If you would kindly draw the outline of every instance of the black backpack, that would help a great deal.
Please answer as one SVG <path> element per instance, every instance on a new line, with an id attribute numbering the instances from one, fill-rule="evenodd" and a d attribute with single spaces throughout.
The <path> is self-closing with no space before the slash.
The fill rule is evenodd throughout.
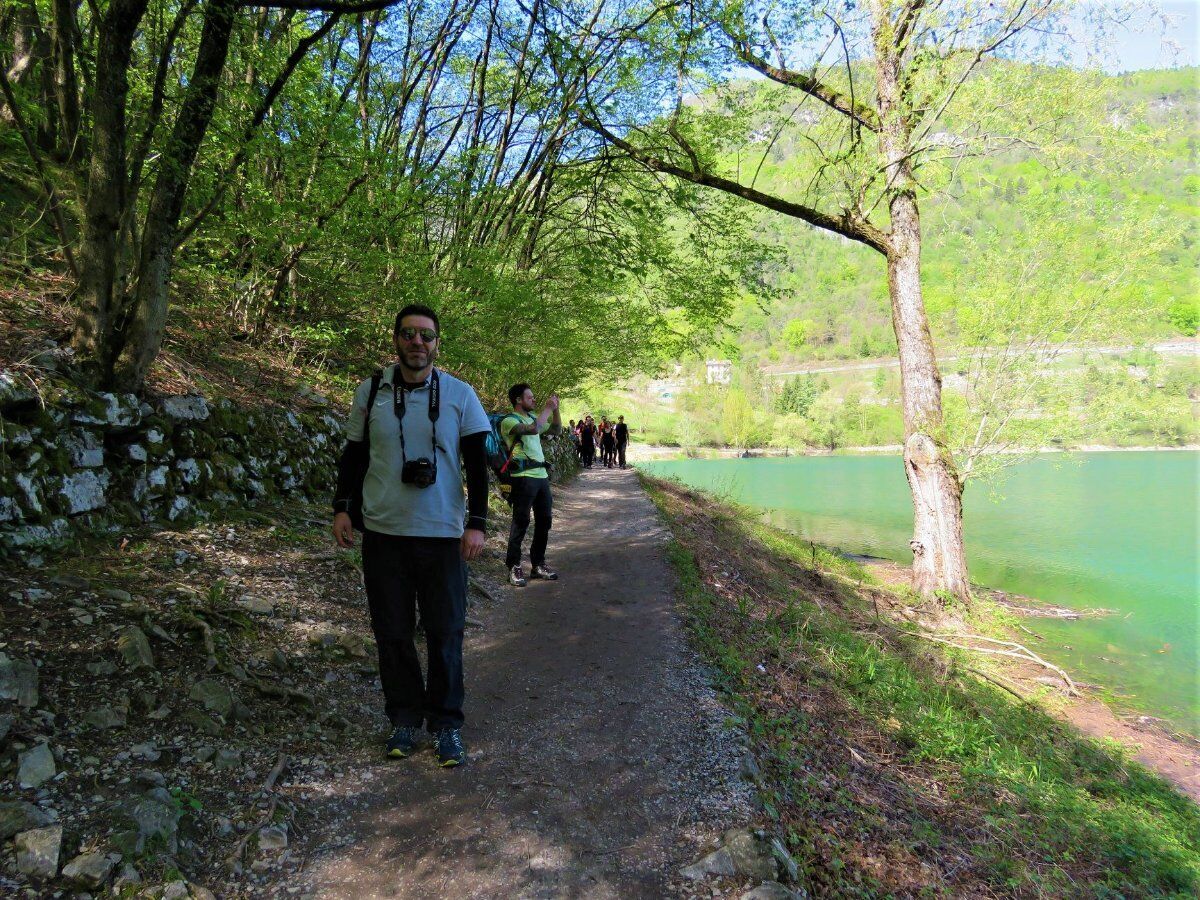
<path id="1" fill-rule="evenodd" d="M 355 530 L 361 533 L 365 530 L 362 507 L 363 503 L 363 487 L 370 461 L 370 419 L 383 374 L 380 368 L 372 373 L 371 384 L 367 401 L 362 440 L 364 448 L 354 480 L 354 486 L 346 509 Z"/>

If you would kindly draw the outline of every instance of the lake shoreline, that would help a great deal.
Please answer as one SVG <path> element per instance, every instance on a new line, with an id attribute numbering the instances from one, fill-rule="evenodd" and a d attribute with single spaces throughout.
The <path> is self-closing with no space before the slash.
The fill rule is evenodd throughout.
<path id="1" fill-rule="evenodd" d="M 689 456 L 685 449 L 677 446 L 630 443 L 626 457 L 631 461 L 657 461 L 676 458 L 719 458 L 723 459 L 754 458 L 831 457 L 853 455 L 901 455 L 903 444 L 868 446 L 840 447 L 832 451 L 820 448 L 761 448 L 703 447 L 693 448 L 694 456 Z M 1017 455 L 1089 453 L 1188 452 L 1200 451 L 1200 443 L 1180 446 L 1150 446 L 1122 447 L 1106 445 L 1084 445 L 1073 447 L 1011 448 L 999 451 L 997 455 Z"/>
<path id="2" fill-rule="evenodd" d="M 1180 696 L 1180 685 L 1196 673 L 1187 664 L 1192 649 L 1182 635 L 1160 632 L 1126 658 L 1118 648 L 1137 647 L 1137 640 L 1155 631 L 1135 627 L 1144 619 L 1126 622 L 1137 608 L 1120 603 L 1120 597 L 1091 583 L 1071 594 L 1033 577 L 1004 577 L 1004 530 L 978 533 L 991 552 L 975 576 L 992 587 L 973 587 L 1003 615 L 1003 627 L 993 631 L 987 609 L 979 624 L 983 634 L 1016 642 L 1062 667 L 1081 689 L 1083 697 L 1053 701 L 1055 715 L 1095 738 L 1112 738 L 1131 748 L 1131 754 L 1200 800 L 1200 737 L 1190 699 Z M 812 469 L 798 455 L 794 465 L 819 474 L 794 499 L 789 496 L 787 465 L 774 466 L 735 466 L 727 456 L 696 461 L 702 473 L 693 490 L 711 481 L 718 496 L 756 508 L 796 509 L 817 519 L 806 525 L 797 519 L 792 528 L 767 514 L 767 521 L 794 534 L 811 534 L 825 547 L 853 548 L 854 553 L 834 552 L 864 566 L 891 588 L 902 590 L 910 585 L 910 569 L 901 556 L 879 558 L 896 541 L 879 537 L 880 528 L 899 534 L 911 528 L 911 499 L 897 487 L 889 503 L 879 503 L 881 479 L 868 473 L 891 469 L 891 461 L 876 457 L 861 473 L 853 459 L 812 461 Z M 1096 564 L 1097 547 L 1107 560 L 1115 550 L 1088 530 L 1063 540 L 1058 523 L 1073 521 L 1056 513 L 1045 518 L 1054 531 L 1047 532 L 1022 504 L 1020 491 L 1007 498 L 1020 515 L 1022 540 L 1034 547 L 1060 551 L 1057 556 L 1015 556 L 1012 566 Z M 1132 457 L 1093 455 L 1089 467 L 1101 466 L 1108 477 L 1088 489 L 1087 497 L 1112 498 L 1113 472 L 1147 468 Z M 1017 662 L 1023 694 L 1041 694 L 1052 677 L 1048 669 Z M 1113 520 L 1096 512 L 1108 507 L 1082 506 L 1077 483 L 1071 497 L 1071 510 L 1087 509 L 1078 519 L 1090 523 Z M 1149 471 L 1190 469 L 1190 457 L 1170 454 L 1151 464 Z M 667 469 L 687 481 L 689 464 L 672 448 L 655 448 L 674 453 L 675 460 L 663 459 Z M 1162 498 L 1146 493 L 1141 483 L 1129 500 L 1163 510 Z M 1054 459 L 1043 459 L 1042 465 L 1059 477 Z M 1137 557 L 1153 567 L 1163 560 L 1150 555 Z M 1176 484 L 1155 474 L 1151 484 Z M 1176 605 L 1176 622 L 1190 612 Z M 645 470 L 657 470 L 656 460 L 646 459 Z M 1177 484 L 1170 497 L 1182 497 Z"/>
<path id="3" fill-rule="evenodd" d="M 1079 697 L 1064 697 L 1054 705 L 1040 704 L 1050 713 L 1068 722 L 1090 737 L 1114 740 L 1129 748 L 1134 759 L 1166 778 L 1194 800 L 1200 803 L 1200 737 L 1172 724 L 1169 720 L 1139 712 L 1134 704 L 1120 704 L 1128 709 L 1120 710 L 1097 695 L 1107 689 L 1106 685 L 1074 680 L 1081 693 Z M 910 582 L 910 567 L 884 558 L 858 554 L 845 554 L 871 571 L 884 584 L 892 588 L 907 587 Z M 1055 610 L 1066 608 L 1026 596 L 973 584 L 974 589 L 1008 609 Z M 1010 667 L 1020 671 L 1024 680 L 1037 681 L 1046 674 L 1033 666 L 1013 662 Z M 1072 610 L 1084 618 L 1088 611 Z"/>

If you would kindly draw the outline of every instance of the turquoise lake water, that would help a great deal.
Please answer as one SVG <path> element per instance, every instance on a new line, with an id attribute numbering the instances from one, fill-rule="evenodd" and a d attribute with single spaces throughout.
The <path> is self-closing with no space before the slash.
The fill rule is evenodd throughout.
<path id="1" fill-rule="evenodd" d="M 1032 642 L 1038 652 L 1066 666 L 1083 680 L 1104 685 L 1130 706 L 1200 734 L 1200 549 L 1198 542 L 1200 453 L 1188 452 L 1046 453 L 1008 469 L 994 485 L 970 484 L 964 499 L 964 526 L 972 581 L 1072 608 L 1101 607 L 1115 611 L 1111 616 L 1070 621 L 1037 620 L 1029 624 L 1047 640 Z M 677 460 L 640 464 L 648 473 L 681 481 L 761 509 L 769 522 L 845 551 L 911 563 L 912 502 L 899 456 L 831 456 L 776 459 Z"/>

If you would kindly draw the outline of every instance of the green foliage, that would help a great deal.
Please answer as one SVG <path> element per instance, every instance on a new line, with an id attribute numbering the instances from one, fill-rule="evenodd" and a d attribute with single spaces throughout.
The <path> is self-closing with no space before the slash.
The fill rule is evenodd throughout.
<path id="1" fill-rule="evenodd" d="M 785 346 L 794 352 L 801 350 L 808 341 L 810 335 L 814 333 L 817 326 L 811 319 L 790 319 L 780 335 Z"/>
<path id="2" fill-rule="evenodd" d="M 818 389 L 815 379 L 810 376 L 801 376 L 788 379 L 783 385 L 775 404 L 776 410 L 782 414 L 803 417 L 807 415 L 815 400 L 818 395 Z"/>
<path id="3" fill-rule="evenodd" d="M 1200 329 L 1200 302 L 1195 297 L 1188 299 L 1178 299 L 1171 303 L 1167 310 L 1167 317 L 1172 327 L 1181 334 L 1194 337 Z"/>

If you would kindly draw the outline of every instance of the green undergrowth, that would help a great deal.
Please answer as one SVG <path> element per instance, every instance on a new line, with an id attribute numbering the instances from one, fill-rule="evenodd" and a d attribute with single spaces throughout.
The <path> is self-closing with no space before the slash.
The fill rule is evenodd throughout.
<path id="1" fill-rule="evenodd" d="M 858 583 L 870 583 L 870 575 L 853 562 L 668 482 L 645 479 L 647 490 L 675 532 L 669 553 L 679 577 L 679 593 L 695 644 L 718 671 L 719 685 L 752 737 L 761 769 L 759 791 L 800 865 L 809 892 L 822 896 L 1195 897 L 1200 891 L 1200 808 L 1112 745 L 1087 739 L 1034 704 L 1023 703 L 966 671 L 967 662 L 876 618 Z"/>

